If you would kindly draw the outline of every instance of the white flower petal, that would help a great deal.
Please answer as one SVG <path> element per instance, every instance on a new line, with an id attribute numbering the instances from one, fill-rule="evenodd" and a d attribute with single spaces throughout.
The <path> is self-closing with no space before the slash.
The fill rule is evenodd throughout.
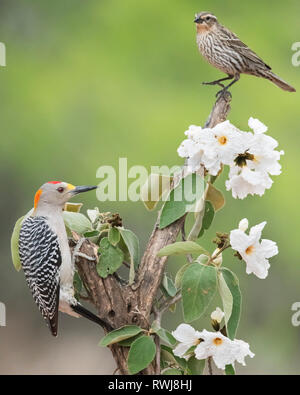
<path id="1" fill-rule="evenodd" d="M 249 223 L 247 218 L 242 219 L 239 223 L 239 227 L 238 225 L 239 230 L 243 231 L 244 232 L 248 229 Z"/>
<path id="2" fill-rule="evenodd" d="M 173 350 L 173 354 L 176 356 L 181 357 L 181 358 L 185 356 L 184 355 L 188 350 L 190 347 L 190 346 L 183 343 L 179 343 Z"/>
<path id="3" fill-rule="evenodd" d="M 251 241 L 251 242 L 256 243 L 261 237 L 262 232 L 264 228 L 267 223 L 266 221 L 265 221 L 261 223 L 252 227 L 251 228 L 249 234 Z"/>
<path id="4" fill-rule="evenodd" d="M 180 324 L 175 331 L 172 332 L 173 337 L 174 336 L 177 341 L 187 344 L 191 344 L 192 345 L 198 337 L 198 332 L 191 326 L 187 324 Z"/>
<path id="5" fill-rule="evenodd" d="M 230 243 L 232 248 L 237 251 L 242 252 L 246 250 L 249 246 L 250 245 L 249 240 L 249 236 L 239 229 L 235 229 L 230 232 Z"/>
<path id="6" fill-rule="evenodd" d="M 276 242 L 267 239 L 263 239 L 261 242 L 261 250 L 266 258 L 270 258 L 278 254 L 278 248 Z"/>
<path id="7" fill-rule="evenodd" d="M 217 321 L 219 323 L 221 322 L 225 315 L 223 311 L 218 307 L 217 307 L 215 311 L 213 311 L 211 315 L 211 319 Z"/>
<path id="8" fill-rule="evenodd" d="M 262 123 L 262 122 L 257 119 L 250 117 L 248 123 L 249 127 L 257 134 L 264 133 L 268 130 L 267 126 Z"/>

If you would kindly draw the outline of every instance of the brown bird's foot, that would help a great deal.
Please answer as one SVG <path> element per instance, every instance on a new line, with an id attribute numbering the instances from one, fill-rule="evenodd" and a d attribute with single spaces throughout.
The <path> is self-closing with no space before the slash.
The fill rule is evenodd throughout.
<path id="1" fill-rule="evenodd" d="M 223 89 L 221 91 L 217 92 L 216 97 L 219 97 L 219 95 L 222 95 L 226 93 L 227 91 L 228 93 L 228 89 L 240 79 L 240 76 L 238 75 L 236 76 L 235 76 L 233 81 L 225 87 L 223 87 Z"/>
<path id="2" fill-rule="evenodd" d="M 217 85 L 223 87 L 221 88 L 225 88 L 225 85 L 223 84 L 218 80 L 217 81 L 207 82 L 202 82 L 203 85 Z"/>
<path id="3" fill-rule="evenodd" d="M 224 87 L 223 89 L 217 92 L 216 97 L 219 98 L 222 96 L 228 96 L 228 94 L 231 98 L 231 94 L 228 90 L 227 87 Z"/>
<path id="4" fill-rule="evenodd" d="M 233 76 L 229 75 L 230 76 L 221 79 L 210 82 L 204 82 L 201 84 L 206 85 L 217 85 L 223 88 L 224 90 L 225 86 L 225 85 L 221 83 L 221 82 L 232 79 L 233 78 L 234 78 Z"/>

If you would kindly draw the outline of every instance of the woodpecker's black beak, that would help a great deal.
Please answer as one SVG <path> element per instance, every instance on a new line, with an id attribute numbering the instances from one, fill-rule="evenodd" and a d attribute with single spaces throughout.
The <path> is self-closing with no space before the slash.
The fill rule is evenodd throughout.
<path id="1" fill-rule="evenodd" d="M 96 186 L 76 186 L 75 189 L 74 189 L 70 191 L 72 195 L 76 195 L 80 193 L 85 192 L 96 189 L 98 187 Z"/>
<path id="2" fill-rule="evenodd" d="M 195 19 L 194 20 L 195 23 L 199 23 L 200 24 L 204 22 L 204 21 L 201 17 L 196 15 Z"/>

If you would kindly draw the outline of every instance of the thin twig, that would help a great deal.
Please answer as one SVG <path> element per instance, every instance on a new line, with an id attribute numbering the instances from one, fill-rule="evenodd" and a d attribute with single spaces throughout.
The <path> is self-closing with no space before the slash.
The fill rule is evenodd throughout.
<path id="1" fill-rule="evenodd" d="M 155 371 L 156 375 L 160 375 L 161 373 L 161 356 L 160 351 L 161 345 L 160 338 L 156 333 L 155 337 L 156 353 L 155 362 L 156 366 L 155 367 Z"/>
<path id="2" fill-rule="evenodd" d="M 124 261 L 122 262 L 123 264 L 124 265 L 128 268 L 130 269 L 130 265 L 126 262 Z"/>
<path id="3" fill-rule="evenodd" d="M 218 249 L 220 250 L 208 260 L 207 265 L 211 263 L 213 263 L 214 260 L 225 250 L 230 247 L 232 246 L 229 244 L 225 244 L 222 248 Z"/>
<path id="4" fill-rule="evenodd" d="M 181 300 L 182 296 L 182 295 L 180 291 L 178 291 L 175 296 L 171 298 L 166 300 L 159 308 L 160 315 L 161 314 L 162 314 L 172 305 L 176 303 L 180 300 Z"/>
<path id="5" fill-rule="evenodd" d="M 182 237 L 182 241 L 186 241 L 185 225 L 185 222 L 183 222 L 181 230 Z M 186 257 L 189 263 L 193 263 L 193 258 L 191 254 L 187 254 Z"/>
<path id="6" fill-rule="evenodd" d="M 209 375 L 213 375 L 212 362 L 212 357 L 208 357 L 207 361 L 208 363 L 208 367 Z"/>

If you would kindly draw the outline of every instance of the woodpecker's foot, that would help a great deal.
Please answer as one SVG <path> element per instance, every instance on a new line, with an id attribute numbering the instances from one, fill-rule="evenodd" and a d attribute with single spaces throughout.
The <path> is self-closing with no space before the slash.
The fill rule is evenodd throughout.
<path id="1" fill-rule="evenodd" d="M 76 262 L 76 258 L 79 257 L 83 258 L 91 262 L 95 262 L 96 261 L 96 257 L 94 257 L 88 256 L 88 255 L 81 252 L 80 253 L 80 249 L 85 241 L 86 241 L 86 238 L 81 238 L 76 245 L 73 252 L 72 261 L 72 262 L 74 266 Z"/>

